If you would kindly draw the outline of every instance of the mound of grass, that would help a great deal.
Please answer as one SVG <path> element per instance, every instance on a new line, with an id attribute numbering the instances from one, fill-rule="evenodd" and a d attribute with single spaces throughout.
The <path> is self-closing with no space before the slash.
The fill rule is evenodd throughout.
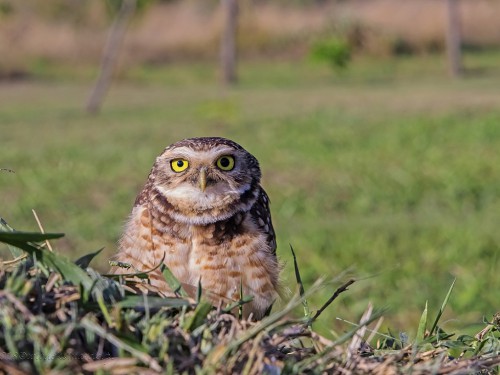
<path id="1" fill-rule="evenodd" d="M 230 313 L 246 302 L 237 300 L 233 305 L 217 308 L 205 301 L 203 289 L 199 288 L 194 299 L 179 291 L 179 296 L 168 298 L 135 293 L 138 286 L 148 287 L 148 273 L 133 274 L 134 279 L 118 276 L 106 277 L 88 266 L 100 252 L 89 254 L 73 262 L 47 248 L 48 240 L 59 238 L 62 234 L 31 233 L 14 231 L 1 220 L 0 241 L 7 244 L 15 259 L 3 262 L 0 271 L 0 370 L 9 374 L 42 373 L 57 371 L 78 373 L 98 372 L 118 374 L 129 373 L 236 373 L 240 374 L 281 373 L 402 373 L 425 374 L 498 373 L 500 361 L 500 313 L 474 337 L 445 333 L 439 326 L 439 321 L 452 290 L 452 285 L 436 318 L 428 325 L 427 306 L 423 313 L 414 339 L 410 340 L 404 333 L 396 336 L 377 332 L 381 315 L 368 308 L 358 324 L 333 341 L 315 333 L 314 324 L 326 308 L 355 281 L 351 279 L 337 288 L 330 299 L 317 312 L 310 312 L 306 300 L 321 287 L 320 281 L 306 291 L 302 285 L 299 267 L 295 261 L 295 273 L 299 291 L 284 307 L 258 322 L 242 319 Z M 305 317 L 292 319 L 289 314 L 302 304 Z M 172 284 L 178 282 L 170 277 L 166 279 Z M 372 330 L 367 327 L 376 324 Z"/>

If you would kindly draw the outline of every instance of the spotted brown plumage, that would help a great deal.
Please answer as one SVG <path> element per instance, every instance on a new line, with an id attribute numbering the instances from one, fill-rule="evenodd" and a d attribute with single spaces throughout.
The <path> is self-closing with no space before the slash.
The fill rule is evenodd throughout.
<path id="1" fill-rule="evenodd" d="M 253 301 L 243 306 L 244 316 L 262 317 L 277 297 L 279 269 L 276 253 L 276 242 L 269 209 L 269 198 L 260 184 L 261 172 L 257 159 L 235 142 L 222 137 L 184 139 L 169 146 L 157 157 L 144 188 L 138 195 L 121 239 L 115 260 L 131 264 L 135 269 L 143 271 L 154 269 L 164 258 L 164 263 L 183 284 L 195 286 L 201 281 L 202 288 L 214 296 L 220 296 L 223 301 L 240 299 L 240 289 L 247 295 L 253 296 Z M 160 271 L 156 270 L 150 275 L 151 283 L 166 295 L 170 290 Z M 123 273 L 128 272 L 118 267 L 112 267 L 112 273 Z"/>

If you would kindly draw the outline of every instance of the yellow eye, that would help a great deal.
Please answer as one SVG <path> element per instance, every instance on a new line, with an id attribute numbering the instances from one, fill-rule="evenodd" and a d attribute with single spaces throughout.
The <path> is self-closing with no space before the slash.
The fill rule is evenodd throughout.
<path id="1" fill-rule="evenodd" d="M 189 165 L 189 163 L 187 160 L 183 159 L 173 159 L 170 164 L 173 171 L 178 173 L 183 171 L 187 169 Z"/>
<path id="2" fill-rule="evenodd" d="M 226 156 L 222 156 L 217 160 L 216 164 L 218 168 L 224 171 L 229 171 L 233 169 L 234 167 L 235 161 L 233 157 L 228 155 L 224 155 Z"/>

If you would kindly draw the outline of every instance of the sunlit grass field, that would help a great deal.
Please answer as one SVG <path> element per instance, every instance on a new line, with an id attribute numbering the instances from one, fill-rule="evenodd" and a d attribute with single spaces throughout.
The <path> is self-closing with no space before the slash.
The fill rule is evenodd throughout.
<path id="1" fill-rule="evenodd" d="M 156 156 L 169 144 L 185 137 L 217 135 L 236 140 L 259 159 L 263 172 L 263 184 L 270 196 L 285 284 L 295 289 L 290 243 L 295 249 L 306 287 L 322 276 L 332 279 L 345 273 L 360 279 L 338 301 L 321 323 L 324 327 L 339 327 L 336 316 L 355 321 L 371 300 L 376 307 L 387 308 L 386 324 L 394 329 L 414 330 L 427 300 L 431 311 L 438 309 L 453 279 L 458 279 L 445 314 L 451 327 L 469 326 L 498 311 L 500 227 L 500 71 L 494 69 L 500 54 L 466 55 L 467 76 L 460 80 L 449 80 L 439 56 L 380 61 L 356 60 L 347 71 L 335 72 L 307 61 L 291 63 L 243 63 L 240 67 L 240 84 L 233 89 L 217 86 L 216 67 L 206 64 L 140 68 L 120 72 L 119 81 L 111 88 L 100 115 L 86 115 L 82 109 L 92 84 L 93 71 L 34 64 L 35 79 L 20 82 L 0 83 L 0 166 L 14 172 L 0 171 L 0 216 L 16 229 L 39 230 L 31 210 L 35 209 L 46 231 L 67 233 L 56 245 L 72 259 L 105 246 L 96 265 L 105 272 L 108 257 L 113 254 L 123 224 Z M 309 304 L 317 308 L 334 290 L 334 286 Z M 8 257 L 9 252 L 2 248 L 1 256 Z"/>

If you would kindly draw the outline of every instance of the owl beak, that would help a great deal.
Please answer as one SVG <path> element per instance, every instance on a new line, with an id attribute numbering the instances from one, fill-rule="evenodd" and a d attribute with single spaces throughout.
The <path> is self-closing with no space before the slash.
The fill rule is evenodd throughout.
<path id="1" fill-rule="evenodd" d="M 206 168 L 201 168 L 199 174 L 199 185 L 202 192 L 204 192 L 206 188 L 207 181 L 206 172 Z"/>

